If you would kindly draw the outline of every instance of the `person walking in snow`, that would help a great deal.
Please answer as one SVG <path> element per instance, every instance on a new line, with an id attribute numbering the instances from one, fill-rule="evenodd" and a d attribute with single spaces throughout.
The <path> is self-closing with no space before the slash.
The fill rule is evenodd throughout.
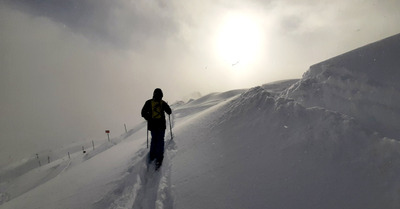
<path id="1" fill-rule="evenodd" d="M 150 163 L 155 160 L 156 168 L 157 170 L 161 166 L 164 156 L 164 143 L 165 145 L 164 139 L 166 127 L 166 121 L 164 112 L 169 115 L 173 112 L 170 107 L 166 102 L 162 100 L 163 94 L 162 89 L 156 88 L 153 93 L 153 98 L 146 101 L 142 109 L 141 114 L 142 117 L 145 118 L 148 124 L 148 129 L 151 133 L 151 141 L 149 159 Z"/>

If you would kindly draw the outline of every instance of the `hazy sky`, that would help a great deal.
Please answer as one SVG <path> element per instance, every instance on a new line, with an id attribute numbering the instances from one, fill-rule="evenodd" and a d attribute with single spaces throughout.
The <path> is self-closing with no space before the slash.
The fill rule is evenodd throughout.
<path id="1" fill-rule="evenodd" d="M 212 92 L 251 87 L 278 80 L 301 77 L 310 65 L 400 32 L 400 1 L 396 0 L 300 0 L 296 1 L 282 0 L 203 0 L 199 1 L 173 0 L 0 0 L 0 152 L 8 157 L 0 159 L 0 165 L 26 153 L 33 154 L 37 150 L 50 148 L 75 141 L 105 138 L 104 130 L 109 128 L 116 137 L 124 132 L 123 123 L 127 124 L 128 128 L 142 121 L 140 117 L 140 110 L 145 100 L 151 97 L 155 87 L 163 88 L 165 100 L 172 103 L 196 91 L 206 94 Z"/>

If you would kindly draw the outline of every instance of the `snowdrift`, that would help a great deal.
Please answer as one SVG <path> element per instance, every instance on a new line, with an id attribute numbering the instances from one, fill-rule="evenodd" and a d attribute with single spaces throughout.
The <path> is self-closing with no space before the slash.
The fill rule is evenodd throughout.
<path id="1" fill-rule="evenodd" d="M 400 76 L 400 34 L 399 34 L 349 52 L 312 66 L 304 75 L 300 82 L 288 89 L 284 94 L 287 98 L 292 98 L 306 107 L 310 107 L 317 106 L 343 113 L 354 117 L 367 128 L 378 131 L 389 137 L 400 139 L 400 84 L 399 80 Z"/>
<path id="2" fill-rule="evenodd" d="M 400 170 L 399 142 L 378 135 L 363 127 L 350 116 L 321 108 L 306 108 L 293 100 L 273 97 L 272 94 L 260 87 L 256 87 L 204 114 L 195 121 L 179 127 L 181 141 L 177 143 L 181 148 L 177 151 L 173 164 L 172 183 L 175 184 L 177 208 L 220 208 L 398 208 L 399 204 L 399 179 L 397 175 Z M 195 126 L 197 131 L 193 132 Z"/>

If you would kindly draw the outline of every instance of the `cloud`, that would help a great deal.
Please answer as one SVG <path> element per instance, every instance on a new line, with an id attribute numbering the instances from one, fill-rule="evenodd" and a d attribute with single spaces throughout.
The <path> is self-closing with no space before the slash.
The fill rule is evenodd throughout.
<path id="1" fill-rule="evenodd" d="M 116 0 L 111 1 L 105 0 L 98 0 L 94 1 L 90 0 L 54 0 L 50 1 L 34 0 L 3 0 L 14 8 L 28 13 L 34 16 L 45 17 L 64 25 L 76 33 L 86 36 L 88 39 L 97 41 L 101 43 L 108 43 L 114 46 L 125 49 L 142 47 L 143 42 L 153 39 L 164 39 L 177 31 L 177 27 L 172 15 L 174 7 L 161 1 L 156 1 L 138 0 L 134 1 Z"/>

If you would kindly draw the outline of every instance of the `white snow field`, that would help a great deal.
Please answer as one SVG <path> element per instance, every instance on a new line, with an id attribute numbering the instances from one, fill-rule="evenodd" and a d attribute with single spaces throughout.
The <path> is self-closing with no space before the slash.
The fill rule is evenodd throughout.
<path id="1" fill-rule="evenodd" d="M 173 141 L 170 132 L 166 131 L 166 148 L 164 165 L 156 173 L 153 167 L 146 164 L 147 153 L 145 123 L 141 123 L 127 133 L 92 149 L 88 149 L 85 154 L 80 151 L 71 152 L 71 159 L 65 156 L 39 167 L 33 165 L 38 159 L 27 160 L 1 169 L 0 198 L 0 209 L 22 208 L 39 209 L 103 208 L 184 209 L 231 209 L 235 208 L 300 209 L 400 209 L 400 83 L 400 35 L 396 35 L 312 66 L 301 79 L 276 82 L 249 89 L 210 94 L 199 99 L 174 104 L 171 118 L 173 130 Z"/>

